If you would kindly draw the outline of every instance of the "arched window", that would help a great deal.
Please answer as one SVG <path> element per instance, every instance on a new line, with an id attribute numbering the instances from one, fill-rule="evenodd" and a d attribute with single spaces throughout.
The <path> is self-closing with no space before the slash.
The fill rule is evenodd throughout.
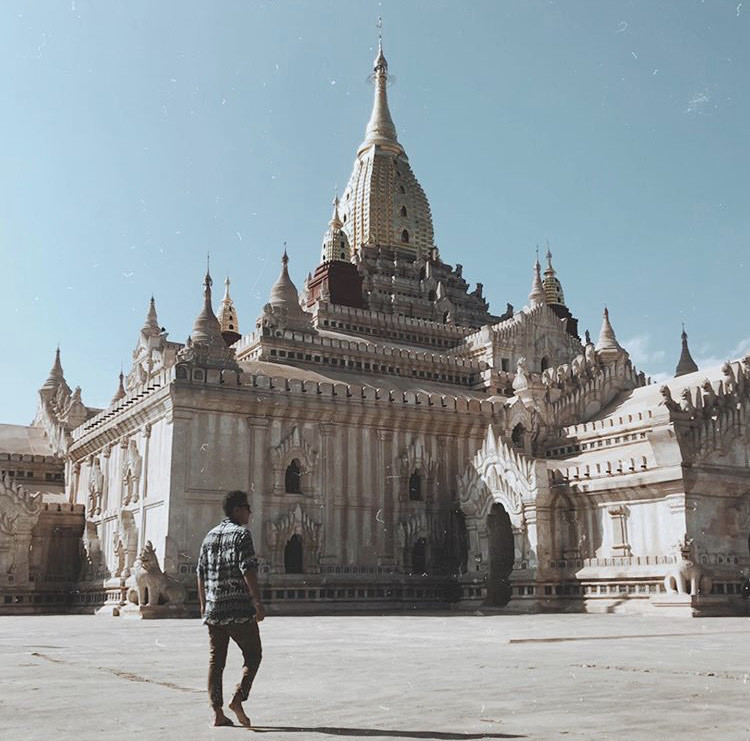
<path id="1" fill-rule="evenodd" d="M 285 546 L 284 557 L 285 573 L 304 573 L 303 552 L 303 544 L 302 537 L 298 534 L 293 534 Z"/>
<path id="2" fill-rule="evenodd" d="M 405 206 L 402 206 L 400 210 L 400 214 L 402 217 L 406 217 L 407 215 L 407 210 Z"/>
<path id="3" fill-rule="evenodd" d="M 543 357 L 541 361 L 541 370 L 542 372 L 549 368 L 549 361 L 547 357 Z"/>
<path id="4" fill-rule="evenodd" d="M 409 235 L 408 230 L 403 230 L 401 235 L 401 239 L 402 243 L 409 243 Z"/>
<path id="5" fill-rule="evenodd" d="M 403 185 L 400 185 L 399 187 L 399 191 L 401 194 L 405 194 L 405 189 Z"/>
<path id="6" fill-rule="evenodd" d="M 426 548 L 426 542 L 424 538 L 419 538 L 414 544 L 412 551 L 411 565 L 412 567 L 412 573 L 421 574 L 426 573 L 427 569 Z"/>
<path id="7" fill-rule="evenodd" d="M 301 493 L 301 485 L 302 471 L 298 459 L 294 458 L 286 469 L 285 478 L 285 491 L 288 493 L 293 493 L 297 494 Z"/>
<path id="8" fill-rule="evenodd" d="M 434 290 L 430 290 L 428 294 L 428 300 L 431 301 L 435 301 L 436 299 L 436 293 Z"/>
<path id="9" fill-rule="evenodd" d="M 522 423 L 518 423 L 513 429 L 511 433 L 511 439 L 514 447 L 521 448 L 525 448 L 525 442 L 526 430 Z"/>
<path id="10" fill-rule="evenodd" d="M 416 470 L 411 475 L 409 481 L 409 499 L 412 501 L 422 501 L 422 483 L 420 471 Z"/>

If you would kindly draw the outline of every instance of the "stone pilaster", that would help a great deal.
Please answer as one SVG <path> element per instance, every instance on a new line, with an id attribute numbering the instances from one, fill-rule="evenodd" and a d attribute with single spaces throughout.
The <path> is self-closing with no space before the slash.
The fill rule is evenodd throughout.
<path id="1" fill-rule="evenodd" d="M 395 542 L 394 532 L 395 528 L 393 482 L 394 478 L 388 467 L 389 455 L 392 445 L 393 434 L 390 430 L 377 430 L 378 443 L 376 450 L 377 472 L 377 484 L 379 492 L 379 512 L 378 523 L 381 528 L 382 535 L 379 539 L 379 550 L 378 559 L 380 565 L 393 565 L 396 561 L 394 552 Z"/>
<path id="2" fill-rule="evenodd" d="M 320 424 L 320 430 L 323 441 L 323 446 L 321 473 L 321 499 L 323 503 L 324 514 L 323 529 L 323 546 L 320 550 L 322 564 L 334 564 L 338 558 L 335 546 L 336 520 L 336 471 L 335 452 L 337 425 L 329 423 Z"/>

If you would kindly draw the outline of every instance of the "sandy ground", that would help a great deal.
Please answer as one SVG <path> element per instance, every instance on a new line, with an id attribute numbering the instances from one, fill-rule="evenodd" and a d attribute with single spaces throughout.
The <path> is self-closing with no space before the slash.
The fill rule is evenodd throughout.
<path id="1" fill-rule="evenodd" d="M 85 616 L 0 617 L 0 739 L 11 741 L 33 739 L 138 739 L 235 739 L 251 732 L 267 740 L 386 739 L 664 739 L 750 740 L 750 618 L 688 619 L 610 615 L 460 616 L 452 615 L 336 617 L 271 617 L 261 625 L 265 656 L 247 707 L 256 729 L 209 728 L 205 676 L 207 657 L 207 630 L 196 620 L 145 621 Z M 227 699 L 239 678 L 240 652 L 232 645 L 224 681 Z"/>

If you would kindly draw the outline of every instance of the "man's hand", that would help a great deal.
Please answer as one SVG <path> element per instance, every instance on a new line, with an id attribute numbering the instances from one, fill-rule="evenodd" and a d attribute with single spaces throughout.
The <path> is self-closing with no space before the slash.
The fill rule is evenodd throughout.
<path id="1" fill-rule="evenodd" d="M 256 603 L 255 606 L 256 611 L 255 618 L 256 622 L 260 622 L 263 621 L 266 615 L 265 609 L 262 603 Z"/>

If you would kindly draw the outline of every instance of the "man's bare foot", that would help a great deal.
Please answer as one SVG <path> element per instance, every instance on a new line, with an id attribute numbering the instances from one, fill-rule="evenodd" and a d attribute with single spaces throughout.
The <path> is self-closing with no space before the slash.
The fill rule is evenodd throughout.
<path id="1" fill-rule="evenodd" d="M 232 700 L 228 707 L 237 717 L 241 725 L 247 727 L 251 727 L 251 720 L 246 714 L 242 706 L 241 700 L 237 697 Z"/>
<path id="2" fill-rule="evenodd" d="M 222 709 L 217 709 L 219 710 L 214 710 L 214 720 L 212 725 L 216 727 L 227 726 L 234 726 L 232 720 L 225 715 Z"/>

